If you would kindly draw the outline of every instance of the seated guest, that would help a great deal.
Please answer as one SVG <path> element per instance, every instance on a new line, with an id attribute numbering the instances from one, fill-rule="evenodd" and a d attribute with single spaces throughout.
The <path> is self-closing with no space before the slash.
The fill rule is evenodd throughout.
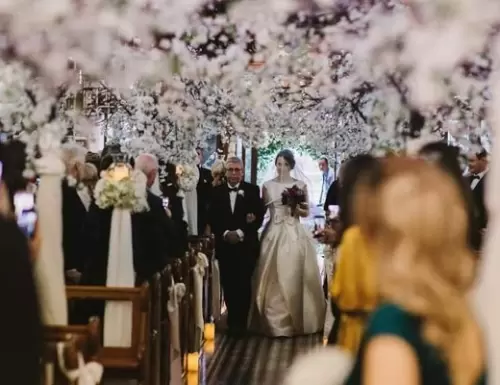
<path id="1" fill-rule="evenodd" d="M 72 275 L 77 271 L 81 272 L 83 268 L 82 241 L 82 237 L 83 226 L 87 212 L 86 206 L 84 202 L 80 197 L 78 193 L 78 188 L 81 182 L 84 168 L 86 150 L 81 146 L 74 144 L 64 144 L 62 151 L 62 159 L 66 168 L 66 178 L 63 179 L 62 186 L 62 204 L 63 226 L 63 243 L 64 263 L 66 274 Z"/>
<path id="2" fill-rule="evenodd" d="M 26 187 L 26 181 L 22 176 L 25 166 L 25 146 L 20 142 L 11 142 L 7 144 L 0 144 L 0 160 L 3 166 L 3 176 L 0 181 L 0 300 L 6 311 L 0 322 L 0 330 L 2 331 L 0 353 L 2 357 L 0 368 L 3 383 L 34 385 L 40 385 L 40 359 L 42 351 L 42 338 L 41 319 L 36 288 L 34 280 L 31 261 L 37 250 L 38 237 L 36 230 L 31 243 L 16 224 L 13 202 L 13 196 L 16 192 L 23 191 Z"/>
<path id="3" fill-rule="evenodd" d="M 161 186 L 162 193 L 165 198 L 168 199 L 168 208 L 171 213 L 171 217 L 176 226 L 180 239 L 179 246 L 183 249 L 178 251 L 181 253 L 187 249 L 188 243 L 187 239 L 188 235 L 188 226 L 185 220 L 185 215 L 183 207 L 183 197 L 179 196 L 179 191 L 178 176 L 176 172 L 176 165 L 172 163 L 166 163 L 166 177 Z"/>
<path id="4" fill-rule="evenodd" d="M 10 384 L 40 385 L 40 359 L 42 351 L 42 329 L 36 289 L 33 277 L 30 252 L 26 238 L 12 219 L 7 219 L 0 215 L 0 300 L 7 313 L 2 316 L 0 322 L 0 328 L 2 332 L 0 352 L 2 359 L 0 363 L 0 369 L 3 383 Z"/>
<path id="5" fill-rule="evenodd" d="M 93 192 L 96 184 L 99 178 L 98 175 L 98 170 L 94 164 L 90 163 L 85 163 L 83 170 L 82 179 L 80 184 L 77 190 L 79 196 L 88 212 L 90 205 L 93 200 Z"/>
<path id="6" fill-rule="evenodd" d="M 14 196 L 19 193 L 35 194 L 30 189 L 31 185 L 23 176 L 26 164 L 26 147 L 24 143 L 15 140 L 9 142 L 0 144 L 0 161 L 3 165 L 2 175 L 0 179 L 3 183 L 0 186 L 0 200 L 3 202 L 0 208 L 1 214 L 15 221 L 15 212 L 16 208 L 14 202 Z M 40 238 L 36 222 L 34 228 L 30 230 L 30 225 L 23 230 L 29 234 L 31 240 L 30 244 L 32 251 L 31 256 L 36 259 L 40 246 Z"/>

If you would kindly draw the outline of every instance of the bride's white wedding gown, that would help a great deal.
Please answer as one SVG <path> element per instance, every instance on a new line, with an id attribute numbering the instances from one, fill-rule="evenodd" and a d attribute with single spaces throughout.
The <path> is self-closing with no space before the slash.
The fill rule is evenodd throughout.
<path id="1" fill-rule="evenodd" d="M 267 192 L 266 203 L 270 210 L 270 220 L 263 233 L 261 240 L 261 251 L 253 279 L 253 295 L 249 323 L 250 329 L 265 333 L 271 336 L 290 336 L 316 333 L 323 329 L 325 317 L 326 302 L 323 291 L 313 238 L 300 222 L 299 218 L 292 215 L 289 207 L 282 204 L 281 197 L 285 188 L 291 188 L 294 184 L 302 189 L 306 189 L 305 184 L 299 180 L 286 184 L 271 180 L 264 183 L 264 187 Z"/>

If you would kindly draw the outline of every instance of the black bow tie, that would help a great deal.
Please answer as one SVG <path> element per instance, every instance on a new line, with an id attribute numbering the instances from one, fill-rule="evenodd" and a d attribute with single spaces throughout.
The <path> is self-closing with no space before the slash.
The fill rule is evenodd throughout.
<path id="1" fill-rule="evenodd" d="M 472 180 L 477 180 L 481 178 L 480 175 L 476 175 L 478 174 L 472 176 Z"/>
<path id="2" fill-rule="evenodd" d="M 237 188 L 233 188 L 229 187 L 229 192 L 238 192 L 239 189 Z"/>

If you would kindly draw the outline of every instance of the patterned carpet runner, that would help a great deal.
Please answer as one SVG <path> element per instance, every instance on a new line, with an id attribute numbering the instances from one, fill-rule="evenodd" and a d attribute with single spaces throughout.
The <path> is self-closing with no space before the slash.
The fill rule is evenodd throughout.
<path id="1" fill-rule="evenodd" d="M 223 335 L 217 336 L 215 352 L 211 357 L 207 355 L 203 359 L 202 377 L 199 384 L 208 385 L 280 385 L 283 374 L 297 356 L 321 345 L 323 341 L 323 334 L 307 335 L 290 338 L 271 338 L 256 336 L 241 338 L 236 338 Z"/>

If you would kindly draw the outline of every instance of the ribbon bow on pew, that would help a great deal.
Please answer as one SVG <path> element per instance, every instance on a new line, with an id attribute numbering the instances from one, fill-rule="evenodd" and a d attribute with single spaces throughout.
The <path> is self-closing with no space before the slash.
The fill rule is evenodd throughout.
<path id="1" fill-rule="evenodd" d="M 204 253 L 198 252 L 195 257 L 196 257 L 196 265 L 191 269 L 193 270 L 194 282 L 195 308 L 194 310 L 195 324 L 199 331 L 198 336 L 198 344 L 201 344 L 202 338 L 202 333 L 204 329 L 203 302 L 203 294 L 204 278 L 206 270 L 209 266 L 209 262 L 207 257 Z M 199 346 L 195 347 L 199 349 Z"/>
<path id="2" fill-rule="evenodd" d="M 182 359 L 181 355 L 180 322 L 179 305 L 186 292 L 186 286 L 182 283 L 176 283 L 172 277 L 172 283 L 169 289 L 169 298 L 167 306 L 170 321 L 171 355 L 171 360 L 170 364 L 171 368 L 171 384 L 173 385 L 182 384 Z"/>
<path id="3" fill-rule="evenodd" d="M 76 381 L 76 385 L 96 385 L 100 383 L 103 375 L 103 366 L 96 362 L 85 363 L 83 356 L 79 351 L 78 356 L 78 368 L 73 370 L 66 369 L 64 355 L 65 343 L 58 343 L 57 346 L 58 364 L 60 369 L 72 383 Z"/>

